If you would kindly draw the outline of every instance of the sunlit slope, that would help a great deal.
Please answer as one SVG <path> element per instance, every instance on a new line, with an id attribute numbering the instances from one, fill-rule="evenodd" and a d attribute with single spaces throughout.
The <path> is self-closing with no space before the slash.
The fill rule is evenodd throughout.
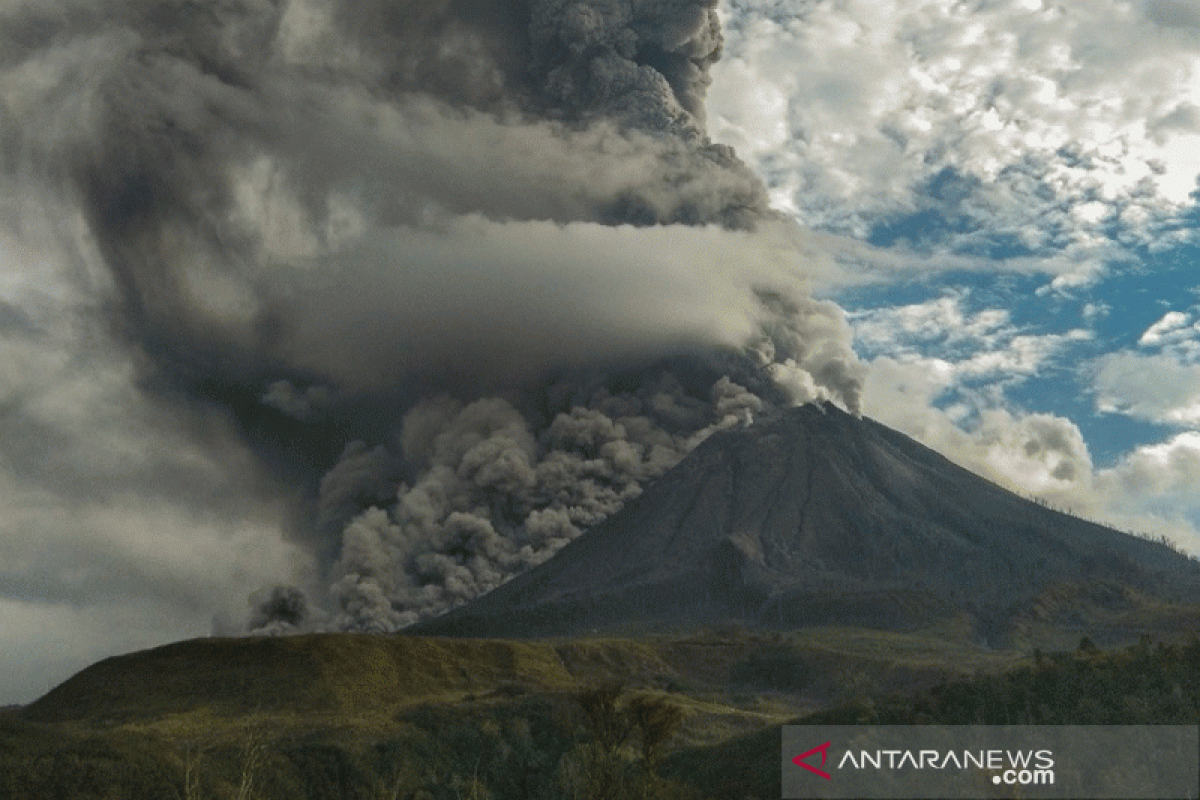
<path id="1" fill-rule="evenodd" d="M 827 403 L 790 409 L 745 428 L 716 434 L 629 504 L 542 565 L 465 606 L 415 627 L 414 633 L 460 635 L 565 635 L 623 625 L 661 628 L 730 619 L 782 627 L 839 624 L 905 629 L 963 609 L 977 616 L 984 630 L 1002 625 L 1015 609 L 1057 583 L 1106 584 L 1159 596 L 1194 597 L 1198 566 L 1168 547 L 1063 514 L 1027 500 L 960 467 L 908 437 L 871 420 L 856 418 Z"/>
<path id="2" fill-rule="evenodd" d="M 519 683 L 545 690 L 577 683 L 552 645 L 538 643 L 412 638 L 349 634 L 321 634 L 273 638 L 198 639 L 107 659 L 85 669 L 25 709 L 23 716 L 36 721 L 88 720 L 92 722 L 124 722 L 199 711 L 221 715 L 283 712 L 301 714 L 385 714 L 404 704 L 491 690 L 504 683 Z"/>
<path id="3" fill-rule="evenodd" d="M 789 637 L 735 630 L 699 632 L 683 637 L 585 638 L 562 640 L 494 640 L 352 634 L 318 634 L 283 638 L 196 639 L 107 659 L 85 669 L 18 713 L 27 720 L 44 723 L 78 722 L 91 726 L 240 725 L 249 720 L 358 723 L 385 722 L 416 705 L 471 703 L 523 694 L 572 693 L 587 685 L 618 685 L 710 699 L 728 691 L 781 691 L 793 697 L 790 703 L 824 702 L 841 691 L 842 672 L 850 669 L 871 676 L 882 686 L 917 685 L 942 675 L 996 670 L 1012 663 L 1016 653 L 992 651 L 969 640 L 968 626 L 961 622 L 935 629 L 905 633 L 836 628 L 811 629 Z"/>

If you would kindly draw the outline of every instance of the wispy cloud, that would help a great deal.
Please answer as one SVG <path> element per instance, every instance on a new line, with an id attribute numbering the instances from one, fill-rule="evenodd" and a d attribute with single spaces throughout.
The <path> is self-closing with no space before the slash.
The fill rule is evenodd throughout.
<path id="1" fill-rule="evenodd" d="M 959 291 L 920 303 L 858 311 L 850 315 L 860 347 L 870 355 L 911 360 L 919 358 L 936 359 L 946 366 L 938 371 L 949 374 L 955 382 L 984 379 L 1000 383 L 1013 382 L 1038 374 L 1078 343 L 1091 341 L 1093 335 L 1087 328 L 1075 328 L 1059 333 L 1033 333 L 1014 323 L 1008 310 L 997 308 L 969 309 L 969 294 Z"/>
<path id="2" fill-rule="evenodd" d="M 1155 347 L 1195 337 L 1198 331 L 1191 326 L 1191 318 L 1189 314 L 1171 310 L 1147 329 L 1138 340 L 1138 344 L 1143 347 Z"/>

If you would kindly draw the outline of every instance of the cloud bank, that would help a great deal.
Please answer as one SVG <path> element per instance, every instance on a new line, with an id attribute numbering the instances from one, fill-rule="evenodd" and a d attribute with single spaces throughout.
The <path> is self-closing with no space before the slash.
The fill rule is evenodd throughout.
<path id="1" fill-rule="evenodd" d="M 1169 313 L 1145 330 L 1137 349 L 1116 351 L 1094 358 L 1080 358 L 1097 344 L 1091 331 L 1080 327 L 1063 334 L 1031 334 L 1014 324 L 1007 309 L 973 308 L 969 295 L 951 291 L 935 300 L 850 314 L 869 365 L 863 412 L 912 436 L 973 471 L 1025 495 L 1121 529 L 1152 536 L 1166 536 L 1191 552 L 1200 549 L 1200 505 L 1190 490 L 1200 472 L 1193 419 L 1188 416 L 1196 394 L 1185 373 L 1195 331 L 1187 314 Z M 1138 444 L 1107 465 L 1097 464 L 1080 426 L 1065 414 L 1033 410 L 1013 398 L 1037 393 L 1025 385 L 1052 375 L 1073 373 L 1096 388 L 1092 399 L 1099 414 L 1121 414 L 1157 422 L 1166 420 L 1185 430 L 1168 433 L 1164 440 Z"/>

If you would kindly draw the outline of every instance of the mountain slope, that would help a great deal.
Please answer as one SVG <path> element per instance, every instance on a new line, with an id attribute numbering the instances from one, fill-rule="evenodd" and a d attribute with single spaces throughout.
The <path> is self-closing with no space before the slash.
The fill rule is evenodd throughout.
<path id="1" fill-rule="evenodd" d="M 717 433 L 617 514 L 576 540 L 549 561 L 465 606 L 409 630 L 426 635 L 555 635 L 630 623 L 672 626 L 729 619 L 787 627 L 831 623 L 902 627 L 963 608 L 995 620 L 1048 587 L 1063 583 L 1110 584 L 1152 594 L 1194 592 L 1198 566 L 1169 548 L 1056 512 L 1024 499 L 960 467 L 908 437 L 871 420 L 856 418 L 828 404 L 803 406 L 775 414 L 747 428 Z"/>

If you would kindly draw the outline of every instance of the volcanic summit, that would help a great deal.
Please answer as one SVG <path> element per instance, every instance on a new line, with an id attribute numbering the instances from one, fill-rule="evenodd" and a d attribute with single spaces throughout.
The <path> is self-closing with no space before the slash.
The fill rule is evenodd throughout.
<path id="1" fill-rule="evenodd" d="M 716 433 L 629 504 L 542 564 L 475 601 L 407 630 L 418 634 L 484 636 L 548 636 L 627 626 L 667 629 L 728 620 L 773 627 L 843 624 L 885 628 L 913 627 L 946 614 L 968 610 L 986 629 L 1055 585 L 1111 587 L 1153 595 L 1194 592 L 1200 567 L 1171 548 L 1065 514 L 1021 497 L 961 467 L 897 431 L 828 403 L 805 405 L 765 416 L 749 427 Z"/>

